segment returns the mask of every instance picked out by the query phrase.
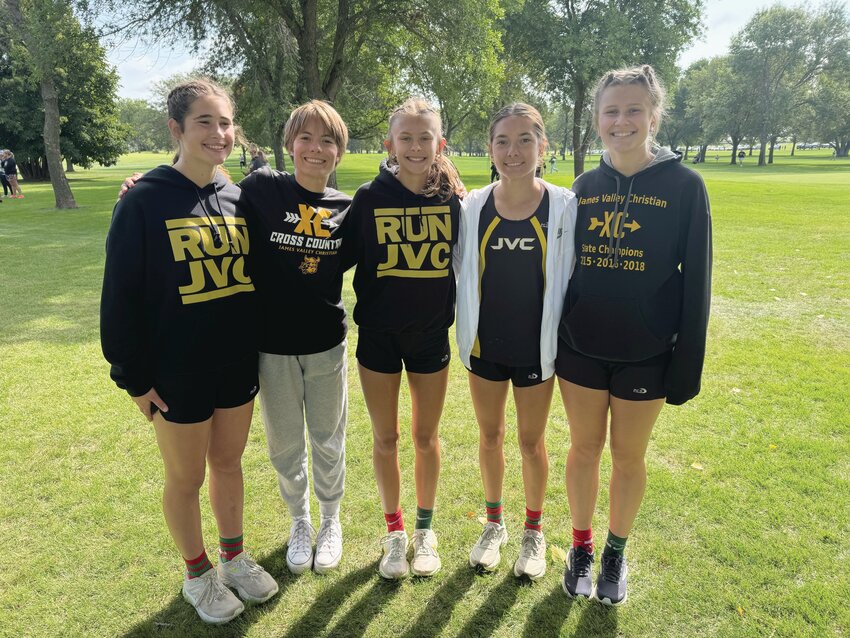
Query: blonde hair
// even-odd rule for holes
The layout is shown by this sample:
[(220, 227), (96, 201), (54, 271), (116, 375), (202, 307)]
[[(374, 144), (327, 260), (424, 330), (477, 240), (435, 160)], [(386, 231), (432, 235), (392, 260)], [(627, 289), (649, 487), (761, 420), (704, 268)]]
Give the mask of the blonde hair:
[(593, 122), (598, 132), (599, 111), (602, 92), (612, 86), (640, 85), (646, 90), (652, 110), (652, 114), (656, 120), (654, 130), (650, 130), (650, 140), (653, 140), (653, 133), (659, 130), (665, 111), (666, 92), (652, 65), (643, 65), (610, 71), (603, 75), (597, 83), (593, 100)]
[(496, 113), (490, 123), (489, 130), (489, 140), (492, 143), (494, 137), (495, 129), (499, 122), (509, 117), (524, 117), (530, 120), (532, 124), (534, 132), (540, 141), (544, 142), (544, 151), (545, 145), (548, 141), (545, 132), (545, 128), (542, 116), (536, 108), (526, 103), (517, 102), (505, 106)]
[(314, 99), (300, 106), (293, 110), (285, 125), (284, 132), (284, 146), (290, 151), (295, 138), (303, 129), (309, 120), (315, 118), (329, 131), (339, 150), (337, 161), (341, 159), (346, 150), (348, 139), (348, 128), (339, 114), (329, 103)]
[[(426, 197), (438, 197), (441, 202), (447, 201), (455, 194), (460, 195), (465, 189), (456, 168), (446, 155), (438, 149), (422, 190), (421, 194)], [(435, 119), (438, 125), (439, 136), (443, 138), (441, 117), (438, 110), (426, 101), (420, 98), (410, 97), (391, 113), (388, 126), (387, 141), (391, 141), (393, 124), (401, 117), (408, 116), (431, 117)], [(387, 162), (388, 167), (398, 166), (398, 161), (394, 155), (390, 155)]]
[[(181, 131), (184, 131), (184, 121), (193, 103), (201, 97), (210, 96), (220, 97), (226, 100), (230, 106), (232, 115), (235, 116), (236, 110), (235, 102), (228, 91), (216, 83), (204, 77), (198, 77), (179, 83), (169, 93), (167, 99), (167, 108), (168, 116), (176, 121)], [(235, 139), (238, 143), (242, 138), (241, 129), (234, 124)], [(173, 159), (173, 163), (177, 162), (180, 156), (179, 147)]]

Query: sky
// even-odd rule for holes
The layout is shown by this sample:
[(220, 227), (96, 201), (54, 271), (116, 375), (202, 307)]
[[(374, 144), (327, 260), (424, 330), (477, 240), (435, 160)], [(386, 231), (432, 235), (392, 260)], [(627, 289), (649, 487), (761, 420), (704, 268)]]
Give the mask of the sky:
[[(164, 45), (153, 47), (129, 43), (124, 43), (108, 50), (109, 61), (118, 68), (120, 79), (119, 97), (147, 99), (151, 97), (150, 91), (153, 83), (175, 74), (189, 72), (195, 67), (195, 58), (184, 48), (172, 45)], [(704, 33), (701, 39), (695, 41), (679, 58), (679, 65), (685, 68), (698, 59), (726, 54), (731, 37), (742, 28), (758, 10), (777, 4), (788, 6), (798, 6), (799, 2), (759, 0), (705, 0)], [(805, 6), (811, 9), (826, 4), (827, 0), (807, 0)]]

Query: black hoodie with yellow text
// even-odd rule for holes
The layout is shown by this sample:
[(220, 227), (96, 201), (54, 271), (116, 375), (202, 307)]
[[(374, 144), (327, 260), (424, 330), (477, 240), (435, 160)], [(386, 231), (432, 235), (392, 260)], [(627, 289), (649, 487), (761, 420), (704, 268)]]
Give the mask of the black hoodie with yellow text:
[(111, 366), (111, 379), (133, 396), (140, 396), (153, 387), (158, 374), (206, 374), (257, 353), (251, 328), (254, 321), (253, 283), (245, 265), (250, 246), (245, 220), (235, 207), (241, 191), (218, 172), (213, 183), (201, 188), (171, 166), (161, 166), (149, 172), (115, 205), (106, 243), (106, 259), (100, 311), (102, 349)]
[(679, 155), (660, 148), (653, 163), (628, 178), (614, 169), (605, 157), (598, 167), (578, 177), (572, 187), (579, 201), (576, 228), (576, 262), (565, 302), (559, 335), (571, 348), (585, 355), (612, 362), (638, 362), (673, 350), (665, 381), (668, 404), (681, 404), (699, 394), (710, 303), (711, 263), (711, 219), (707, 194), (700, 175), (681, 164)]

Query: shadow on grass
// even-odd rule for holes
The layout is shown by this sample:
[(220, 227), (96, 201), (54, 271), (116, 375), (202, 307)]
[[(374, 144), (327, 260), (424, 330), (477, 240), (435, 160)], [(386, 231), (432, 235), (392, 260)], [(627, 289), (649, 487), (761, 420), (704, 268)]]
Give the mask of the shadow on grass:
[(452, 611), (473, 583), (475, 576), (474, 570), (467, 565), (462, 565), (433, 593), (424, 609), (413, 621), (409, 629), (400, 638), (429, 638), (439, 636), (452, 615)]
[[(377, 561), (346, 575), (314, 601), (307, 611), (300, 619), (282, 638), (307, 638), (321, 634), (330, 622), (336, 610), (344, 604), (348, 597), (369, 580), (377, 577)], [(397, 592), (400, 583), (378, 580), (352, 609), (338, 622), (329, 634), (335, 636), (361, 636), (374, 616), (378, 614), (383, 606), (393, 598)]]
[[(543, 636), (554, 636), (559, 635), (562, 626), (571, 612), (574, 601), (565, 594), (560, 584), (545, 598), (536, 604), (528, 614), (523, 633), (523, 638), (539, 638)], [(576, 637), (583, 636), (583, 634), (576, 632)]]
[(480, 638), (489, 637), (496, 630), (515, 602), (520, 588), (526, 585), (514, 576), (512, 570), (508, 571), (501, 583), (491, 591), (486, 601), (467, 622), (457, 635), (465, 638), (480, 637)]
[(149, 619), (132, 627), (122, 638), (139, 638), (173, 636), (193, 636), (204, 635), (237, 637), (246, 635), (251, 626), (275, 608), (287, 588), (296, 579), (285, 568), (286, 545), (284, 545), (259, 562), (279, 584), (280, 592), (268, 602), (258, 605), (249, 603), (242, 614), (238, 618), (223, 626), (206, 625), (198, 617), (194, 609), (183, 598), (182, 593), (178, 593), (168, 605)]
[(576, 638), (582, 637), (603, 638), (613, 637), (617, 635), (618, 618), (618, 608), (606, 606), (595, 601), (587, 601), (574, 634)]

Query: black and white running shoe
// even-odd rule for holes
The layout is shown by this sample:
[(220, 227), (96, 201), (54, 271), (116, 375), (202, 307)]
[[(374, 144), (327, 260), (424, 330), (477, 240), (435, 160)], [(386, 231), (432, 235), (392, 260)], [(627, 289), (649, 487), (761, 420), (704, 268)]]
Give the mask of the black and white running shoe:
[(601, 568), (595, 591), (595, 597), (604, 604), (616, 606), (625, 602), (627, 598), (627, 575), (628, 571), (626, 558), (611, 552), (608, 556), (603, 552), (601, 560)]
[(564, 592), (571, 598), (579, 596), (587, 598), (591, 597), (593, 588), (592, 579), (592, 566), (594, 562), (594, 553), (588, 553), (583, 547), (569, 549), (566, 562), (566, 566), (562, 581)]

